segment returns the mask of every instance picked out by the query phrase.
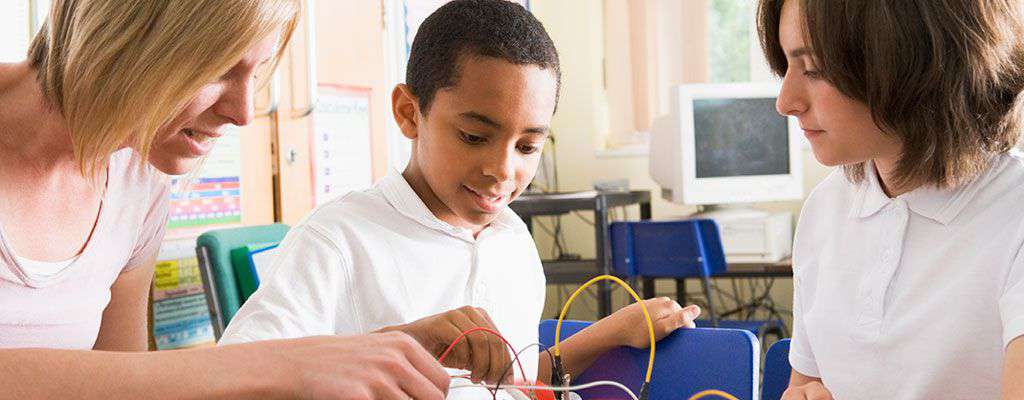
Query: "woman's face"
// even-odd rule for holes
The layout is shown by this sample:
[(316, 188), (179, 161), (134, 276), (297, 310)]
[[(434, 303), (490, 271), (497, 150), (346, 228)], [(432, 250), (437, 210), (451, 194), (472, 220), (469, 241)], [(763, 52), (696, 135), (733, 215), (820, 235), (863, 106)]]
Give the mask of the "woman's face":
[(797, 117), (818, 161), (827, 166), (848, 165), (881, 158), (895, 160), (899, 158), (901, 145), (898, 139), (884, 133), (874, 122), (867, 104), (845, 96), (829, 82), (821, 77), (817, 69), (818, 65), (810, 46), (804, 39), (804, 21), (799, 0), (789, 0), (784, 3), (780, 20), (779, 41), (789, 63), (777, 103), (778, 113)]
[(182, 175), (194, 169), (200, 159), (212, 149), (216, 138), (224, 134), (229, 125), (242, 126), (249, 124), (254, 118), (253, 102), (254, 92), (257, 84), (256, 73), (272, 58), (277, 39), (277, 35), (272, 35), (253, 46), (232, 69), (218, 79), (203, 86), (181, 113), (157, 133), (150, 151), (149, 160), (150, 164), (162, 172), (172, 175)]

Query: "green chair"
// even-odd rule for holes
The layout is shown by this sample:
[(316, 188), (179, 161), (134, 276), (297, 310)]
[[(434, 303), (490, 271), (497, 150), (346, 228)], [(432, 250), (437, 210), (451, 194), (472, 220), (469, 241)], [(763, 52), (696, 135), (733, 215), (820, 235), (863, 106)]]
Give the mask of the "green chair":
[(288, 225), (282, 224), (251, 226), (207, 231), (198, 237), (196, 249), (201, 276), (215, 336), (218, 340), (231, 319), (251, 292), (255, 289), (257, 278), (253, 275), (251, 266), (245, 261), (252, 260), (248, 256), (254, 250), (279, 243), (290, 229)]

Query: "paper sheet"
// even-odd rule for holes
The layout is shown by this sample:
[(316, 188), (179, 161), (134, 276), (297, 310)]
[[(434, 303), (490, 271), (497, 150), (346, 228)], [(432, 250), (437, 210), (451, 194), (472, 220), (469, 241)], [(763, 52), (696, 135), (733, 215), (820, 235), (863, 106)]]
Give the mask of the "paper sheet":
[(158, 351), (162, 350), (201, 346), (212, 346), (214, 342), (212, 327), (196, 258), (158, 262), (156, 266), (153, 287), (153, 333)]
[(318, 103), (313, 115), (314, 125), (312, 143), (313, 165), (314, 205), (319, 205), (347, 192), (369, 188), (372, 183), (372, 161), (370, 141), (371, 136), (370, 119), (370, 89), (330, 85), (320, 85)]

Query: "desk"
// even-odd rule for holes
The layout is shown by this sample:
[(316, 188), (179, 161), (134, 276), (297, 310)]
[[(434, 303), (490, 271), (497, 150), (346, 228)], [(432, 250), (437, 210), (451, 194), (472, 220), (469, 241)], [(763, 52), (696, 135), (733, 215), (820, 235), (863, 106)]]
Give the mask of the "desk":
[(727, 265), (726, 272), (712, 276), (714, 277), (739, 278), (792, 278), (792, 261), (790, 257), (775, 263), (732, 263)]
[[(640, 210), (640, 219), (645, 220), (651, 219), (651, 197), (649, 191), (609, 192), (587, 191), (583, 192), (535, 194), (523, 194), (510, 204), (511, 209), (521, 217), (532, 232), (532, 218), (536, 216), (555, 216), (567, 214), (573, 211), (592, 211), (594, 215), (594, 226), (596, 258), (591, 260), (543, 260), (544, 271), (549, 284), (583, 283), (596, 276), (612, 272), (610, 248), (607, 235), (610, 222), (608, 216), (609, 210), (621, 206), (638, 205)], [(599, 315), (603, 317), (611, 314), (611, 288), (606, 280), (597, 283)]]
[[(727, 278), (733, 279), (737, 278), (746, 279), (771, 278), (792, 278), (793, 274), (791, 258), (787, 258), (778, 262), (772, 263), (736, 263), (728, 264), (724, 273), (720, 273), (710, 276), (712, 280)], [(763, 290), (759, 289), (759, 293), (752, 293), (750, 301), (745, 301), (736, 308), (718, 311), (718, 317), (727, 317), (735, 315), (749, 315), (758, 310), (768, 311), (772, 315), (779, 315), (770, 297), (771, 286), (769, 283)], [(684, 306), (687, 302), (686, 278), (676, 278), (676, 300)], [(651, 298), (656, 296), (655, 291), (654, 278), (643, 278), (643, 298)], [(787, 327), (782, 327), (781, 335), (788, 336), (788, 331)]]

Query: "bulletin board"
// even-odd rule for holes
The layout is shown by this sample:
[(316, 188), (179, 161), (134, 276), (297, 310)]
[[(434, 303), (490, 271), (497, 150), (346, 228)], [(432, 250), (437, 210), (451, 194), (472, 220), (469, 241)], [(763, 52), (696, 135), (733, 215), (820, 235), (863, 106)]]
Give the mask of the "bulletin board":
[(164, 350), (194, 347), (214, 346), (214, 338), (210, 316), (204, 294), (197, 260), (193, 258), (178, 259), (158, 262), (155, 269), (152, 291), (153, 338), (157, 350)]
[(362, 87), (330, 84), (319, 84), (318, 89), (318, 104), (312, 116), (313, 127), (311, 131), (311, 163), (314, 192), (313, 201), (315, 207), (350, 191), (367, 189), (372, 185), (371, 120), (371, 89)]

